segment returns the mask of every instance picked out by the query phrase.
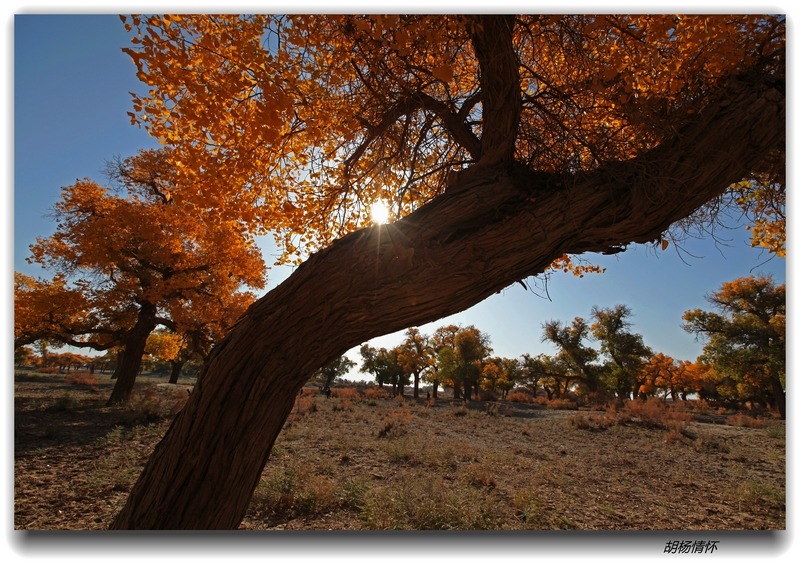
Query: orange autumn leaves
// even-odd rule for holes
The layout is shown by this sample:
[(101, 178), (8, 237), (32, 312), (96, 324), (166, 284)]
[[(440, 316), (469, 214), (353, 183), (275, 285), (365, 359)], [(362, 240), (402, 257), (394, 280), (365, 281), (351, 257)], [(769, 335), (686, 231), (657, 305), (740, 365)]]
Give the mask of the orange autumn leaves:
[(661, 352), (652, 356), (649, 361), (643, 368), (641, 375), (642, 384), (639, 388), (639, 395), (652, 396), (659, 395), (677, 400), (688, 394), (695, 394), (701, 391), (708, 382), (712, 369), (709, 365), (699, 361), (695, 362), (675, 359)]
[(61, 198), (54, 206), (54, 215), (58, 224), (55, 233), (32, 244), (30, 261), (56, 273), (52, 280), (38, 280), (18, 274), (15, 292), (15, 338), (20, 344), (43, 337), (104, 349), (118, 345), (135, 323), (141, 308), (149, 306), (156, 308), (158, 323), (179, 332), (228, 327), (237, 318), (231, 312), (242, 312), (254, 299), (253, 295), (240, 291), (243, 287), (258, 288), (264, 285), (265, 267), (258, 248), (243, 234), (240, 222), (221, 219), (218, 213), (209, 210), (205, 219), (166, 199), (170, 186), (170, 172), (156, 169), (159, 159), (158, 153), (145, 152), (123, 163), (125, 193), (117, 193), (86, 179), (64, 188)]
[[(370, 204), (384, 198), (402, 217), (445, 190), (449, 173), (473, 165), (482, 131), (482, 97), (471, 35), (480, 22), (467, 16), (383, 15), (226, 15), (166, 15), (122, 17), (125, 27), (134, 34), (128, 53), (147, 89), (133, 96), (132, 120), (175, 149), (174, 161), (185, 182), (182, 200), (231, 210), (252, 230), (273, 232), (280, 236), (288, 258), (296, 259), (367, 223)], [(517, 16), (513, 35), (520, 73), (519, 91), (523, 109), (515, 143), (517, 161), (533, 169), (572, 172), (635, 156), (656, 145), (693, 116), (705, 103), (704, 97), (719, 80), (755, 66), (769, 66), (784, 50), (784, 19), (761, 15), (710, 16), (660, 15), (545, 16)]]

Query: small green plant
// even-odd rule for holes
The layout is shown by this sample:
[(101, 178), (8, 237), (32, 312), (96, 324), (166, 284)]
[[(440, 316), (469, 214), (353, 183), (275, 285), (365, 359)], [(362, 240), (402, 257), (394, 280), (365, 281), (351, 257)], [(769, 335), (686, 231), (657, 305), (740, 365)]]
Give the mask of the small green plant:
[(768, 437), (777, 439), (781, 439), (785, 438), (785, 426), (777, 423), (768, 424), (765, 428), (765, 433)]
[(367, 477), (357, 476), (346, 479), (341, 485), (338, 493), (341, 504), (344, 508), (348, 508), (357, 510), (361, 510), (363, 506), (365, 496), (370, 487)]
[(751, 480), (745, 480), (736, 485), (732, 492), (733, 499), (739, 504), (739, 510), (741, 510), (742, 506), (747, 507), (762, 505), (767, 505), (778, 506), (785, 505), (785, 490), (780, 489), (772, 485)]
[(292, 465), (284, 466), (268, 467), (258, 484), (254, 493), (251, 503), (258, 512), (264, 512), (269, 514), (286, 513), (294, 507), (296, 497), (299, 489), (300, 477), (299, 469)]
[(327, 512), (337, 507), (339, 502), (335, 480), (330, 477), (323, 475), (313, 475), (302, 482), (302, 484), (297, 492), (294, 507), (295, 514), (302, 515), (312, 515)]
[(394, 439), (387, 447), (387, 453), (389, 461), (396, 464), (413, 464), (415, 453), (411, 442), (404, 438), (405, 439)]

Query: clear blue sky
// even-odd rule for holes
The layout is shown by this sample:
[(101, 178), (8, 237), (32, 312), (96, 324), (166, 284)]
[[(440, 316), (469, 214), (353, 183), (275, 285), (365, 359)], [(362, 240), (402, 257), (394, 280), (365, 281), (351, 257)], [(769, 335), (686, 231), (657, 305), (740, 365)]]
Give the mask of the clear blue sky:
[[(129, 39), (117, 16), (71, 15), (67, 16), (17, 15), (14, 19), (14, 269), (35, 274), (40, 270), (25, 263), (29, 246), (37, 237), (50, 234), (55, 226), (47, 216), (62, 187), (86, 176), (104, 184), (103, 162), (117, 156), (125, 157), (153, 144), (144, 131), (129, 124), (130, 92), (142, 89), (129, 58), (120, 51)], [(422, 328), (426, 333), (443, 324), (475, 325), (490, 336), (496, 355), (515, 358), (524, 353), (555, 353), (551, 345), (540, 342), (542, 323), (553, 318), (569, 323), (575, 315), (589, 318), (593, 306), (608, 307), (623, 303), (632, 308), (634, 328), (649, 346), (679, 359), (694, 359), (702, 348), (681, 327), (681, 314), (687, 309), (706, 306), (704, 297), (725, 282), (755, 272), (773, 275), (777, 282), (785, 282), (785, 263), (749, 246), (749, 232), (741, 229), (718, 232), (725, 246), (711, 240), (693, 240), (681, 245), (691, 255), (680, 256), (672, 245), (664, 252), (637, 245), (621, 255), (589, 257), (606, 268), (606, 274), (577, 278), (562, 274), (554, 275), (547, 285), (549, 299), (536, 294), (537, 282), (531, 279), (532, 292), (516, 285), (465, 312)], [(269, 280), (270, 288), (289, 274), (290, 268), (272, 269)], [(376, 339), (371, 344), (389, 347), (399, 342), (401, 334)], [(267, 241), (263, 242), (268, 265), (272, 266), (274, 253)]]

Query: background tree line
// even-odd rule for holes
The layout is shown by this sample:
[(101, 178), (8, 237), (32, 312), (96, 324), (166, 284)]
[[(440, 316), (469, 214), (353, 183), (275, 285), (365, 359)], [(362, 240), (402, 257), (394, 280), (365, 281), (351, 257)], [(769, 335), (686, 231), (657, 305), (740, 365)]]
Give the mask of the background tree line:
[[(450, 390), (455, 399), (506, 399), (512, 390), (523, 390), (533, 396), (543, 395), (549, 400), (567, 398), (584, 404), (642, 398), (685, 400), (692, 396), (723, 406), (738, 407), (748, 404), (764, 409), (771, 408), (785, 418), (785, 285), (775, 285), (770, 277), (750, 276), (725, 283), (707, 299), (718, 312), (695, 309), (686, 311), (683, 317), (685, 330), (705, 340), (702, 354), (694, 361), (676, 359), (661, 352), (655, 353), (632, 328), (632, 310), (622, 303), (612, 308), (593, 308), (590, 322), (578, 315), (568, 325), (552, 319), (542, 324), (542, 340), (552, 343), (558, 350), (555, 354), (523, 355), (517, 358), (494, 356), (488, 335), (473, 326), (442, 326), (429, 336), (414, 328), (406, 329), (404, 341), (392, 348), (374, 347), (366, 343), (360, 347), (362, 362), (360, 371), (374, 376), (374, 382), (382, 388), (390, 386), (393, 395), (404, 394), (406, 386), (413, 385), (413, 397), (420, 398), (420, 382), (428, 385), (427, 394), (436, 399), (441, 387)], [(343, 355), (321, 370), (316, 377), (327, 388), (357, 364)]]

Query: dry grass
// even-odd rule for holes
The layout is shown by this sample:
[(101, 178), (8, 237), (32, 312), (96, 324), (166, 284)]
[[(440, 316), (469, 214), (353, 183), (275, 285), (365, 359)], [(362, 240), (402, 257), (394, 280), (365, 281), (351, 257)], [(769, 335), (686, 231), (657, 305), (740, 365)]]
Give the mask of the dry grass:
[[(303, 392), (296, 400), (292, 416), (277, 441), (240, 528), (249, 529), (411, 529), (756, 530), (785, 528), (785, 425), (774, 420), (762, 428), (696, 422), (684, 413), (652, 405), (595, 411), (551, 409), (527, 402), (477, 403), (396, 399), (365, 392), (328, 399), (324, 395)], [(157, 380), (137, 382), (137, 400), (128, 407), (105, 407), (110, 384), (101, 379), (95, 388), (66, 383), (63, 377), (17, 379), (15, 405), (15, 527), (19, 529), (103, 529), (124, 503), (127, 492), (187, 393), (185, 387), (167, 388)], [(677, 427), (680, 439), (666, 438)]]

